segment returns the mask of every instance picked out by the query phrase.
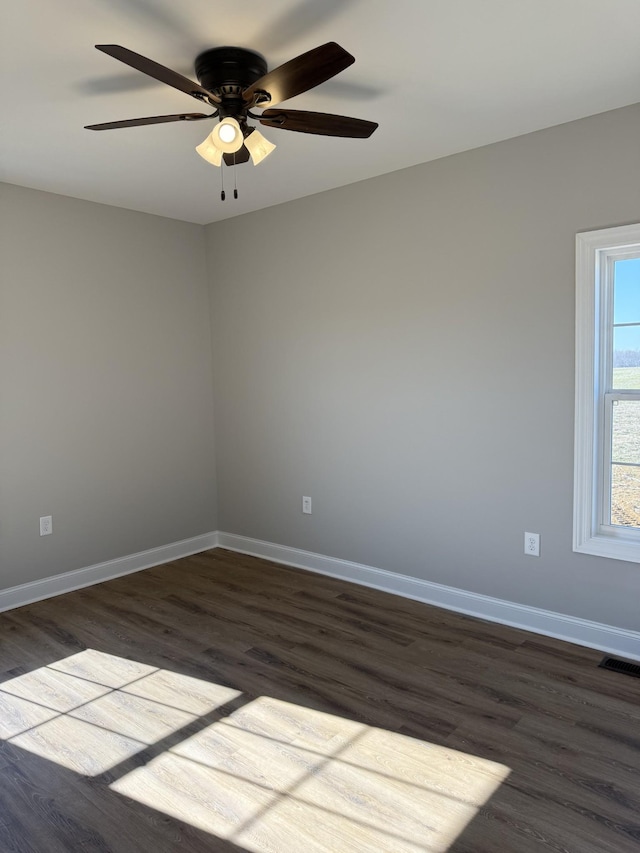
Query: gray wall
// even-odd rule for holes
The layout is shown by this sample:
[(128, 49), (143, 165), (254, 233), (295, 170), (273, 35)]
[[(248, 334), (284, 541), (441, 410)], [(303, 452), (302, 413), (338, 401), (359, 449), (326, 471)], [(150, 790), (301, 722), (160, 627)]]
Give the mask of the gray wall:
[[(213, 444), (210, 323), (203, 227), (0, 184), (0, 560), (0, 589), (215, 530), (216, 526)], [(53, 536), (40, 538), (38, 517), (53, 514)]]
[[(0, 184), (0, 589), (219, 529), (305, 549), (548, 609), (639, 630), (640, 566), (572, 554), (574, 236), (581, 231), (640, 219), (639, 159), (640, 107), (636, 105), (207, 227), (187, 224)], [(529, 559), (522, 554), (524, 529), (542, 533), (542, 557)], [(212, 355), (219, 513), (216, 520), (212, 391)], [(54, 536), (38, 537), (38, 517), (54, 517)], [(314, 514), (302, 516), (301, 495), (313, 496)]]
[[(640, 630), (640, 565), (572, 553), (574, 354), (574, 242), (576, 232), (640, 219), (640, 105), (497, 144), (207, 227), (212, 288), (219, 529), (363, 563), (505, 599)], [(541, 532), (541, 558), (523, 556), (523, 531)], [(301, 495), (313, 496), (313, 516), (301, 515)]]

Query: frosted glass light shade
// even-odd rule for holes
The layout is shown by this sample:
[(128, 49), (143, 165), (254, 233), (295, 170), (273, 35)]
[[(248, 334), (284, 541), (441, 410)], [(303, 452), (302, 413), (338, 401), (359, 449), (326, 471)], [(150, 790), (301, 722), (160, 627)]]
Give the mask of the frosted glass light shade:
[(200, 156), (212, 165), (221, 167), (223, 152), (214, 145), (211, 140), (211, 136), (210, 135), (199, 145), (195, 149)]
[(239, 123), (235, 118), (227, 117), (217, 124), (210, 136), (211, 141), (214, 146), (224, 153), (233, 153), (238, 151), (242, 146), (244, 141), (242, 132)]
[(272, 152), (276, 146), (268, 140), (255, 128), (243, 141), (250, 154), (254, 164), (256, 166)]

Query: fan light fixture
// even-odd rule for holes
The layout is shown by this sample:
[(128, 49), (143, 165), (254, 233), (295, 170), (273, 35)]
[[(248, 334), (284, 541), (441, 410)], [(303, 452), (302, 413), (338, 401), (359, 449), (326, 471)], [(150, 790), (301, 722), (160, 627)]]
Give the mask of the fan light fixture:
[(237, 120), (232, 117), (227, 117), (217, 124), (211, 134), (195, 149), (200, 156), (211, 164), (220, 167), (222, 163), (223, 154), (238, 152), (244, 143), (251, 156), (254, 165), (257, 165), (273, 151), (276, 146), (268, 140), (255, 128), (245, 128), (246, 137), (243, 137), (243, 132)]
[(226, 117), (219, 122), (211, 133), (210, 138), (214, 146), (224, 153), (235, 153), (243, 146), (243, 135), (238, 121), (232, 117)]
[(270, 154), (277, 146), (268, 140), (254, 127), (244, 140), (244, 143), (250, 154), (254, 164), (256, 166)]
[(214, 145), (209, 135), (203, 142), (199, 145), (195, 149), (200, 156), (212, 165), (221, 167), (223, 152)]

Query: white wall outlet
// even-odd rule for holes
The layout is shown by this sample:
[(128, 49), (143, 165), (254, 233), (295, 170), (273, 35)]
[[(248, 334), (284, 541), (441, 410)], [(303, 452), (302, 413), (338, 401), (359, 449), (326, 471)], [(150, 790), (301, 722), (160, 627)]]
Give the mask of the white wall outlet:
[(526, 555), (540, 557), (540, 534), (537, 533), (525, 532), (524, 537), (524, 552)]
[(47, 516), (43, 517), (40, 517), (40, 536), (50, 535), (52, 532), (52, 516)]
[(305, 514), (312, 514), (312, 501), (311, 497), (307, 496), (303, 496), (302, 501), (302, 512)]

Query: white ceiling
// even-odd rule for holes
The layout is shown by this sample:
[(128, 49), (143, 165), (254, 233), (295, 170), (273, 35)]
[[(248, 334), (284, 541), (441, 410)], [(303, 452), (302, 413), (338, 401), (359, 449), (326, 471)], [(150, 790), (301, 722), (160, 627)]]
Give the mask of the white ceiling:
[[(189, 221), (207, 223), (308, 195), (514, 136), (640, 101), (640, 0), (270, 0), (21, 0), (2, 3), (0, 14), (1, 180), (26, 186)], [(248, 163), (236, 168), (240, 199), (220, 201), (220, 170), (205, 163), (193, 149), (208, 134), (209, 123), (178, 123), (99, 132), (83, 130), (85, 124), (160, 114), (201, 111), (201, 105), (187, 95), (154, 81), (94, 49), (96, 43), (118, 43), (194, 79), (193, 60), (204, 49), (227, 44), (252, 48), (266, 56), (270, 69), (326, 41), (336, 41), (356, 57), (355, 64), (327, 83), (284, 104), (290, 108), (339, 113), (380, 122), (380, 127), (369, 140), (338, 139), (263, 128), (278, 149), (258, 167)], [(233, 187), (233, 170), (225, 169), (226, 188)]]

